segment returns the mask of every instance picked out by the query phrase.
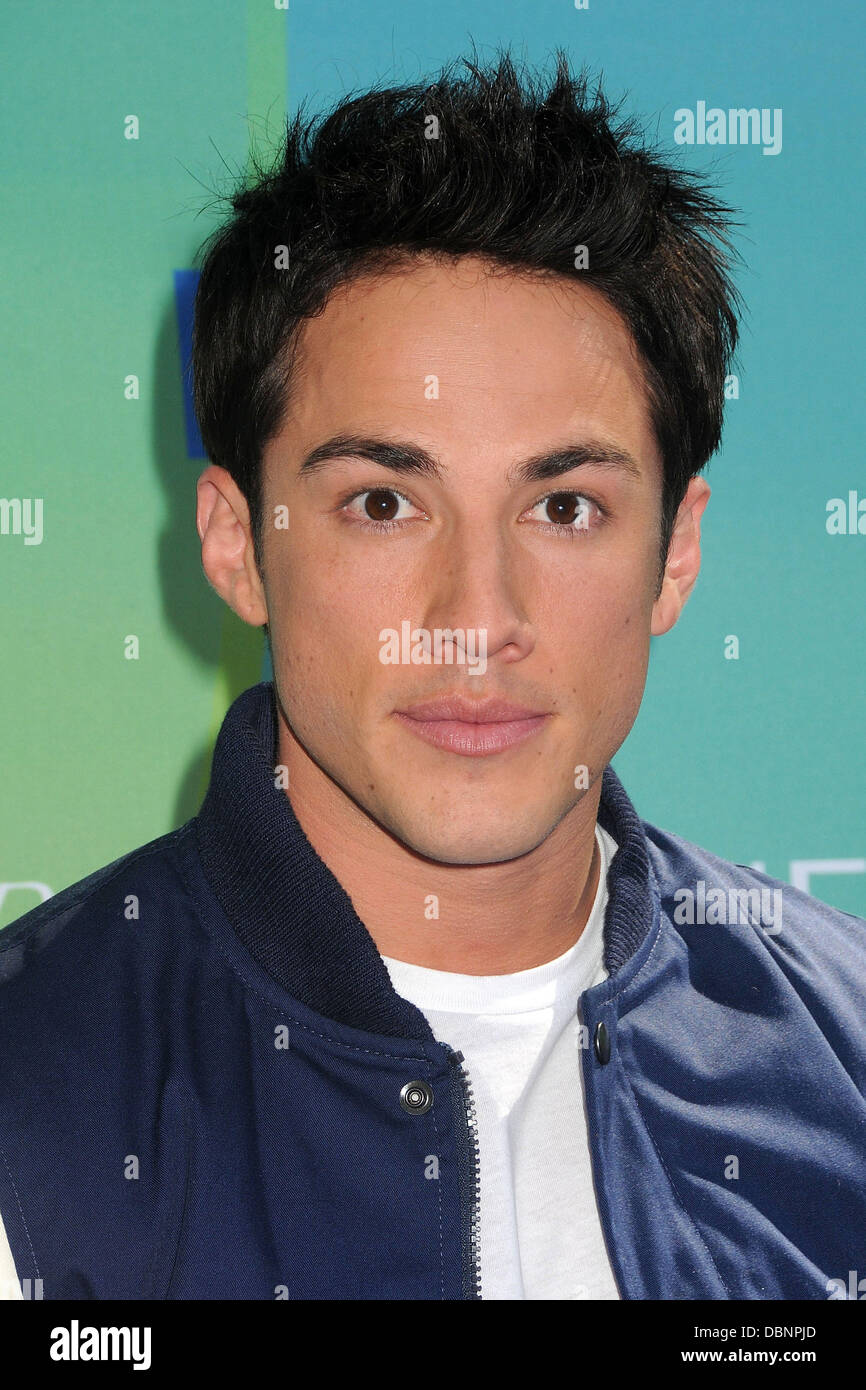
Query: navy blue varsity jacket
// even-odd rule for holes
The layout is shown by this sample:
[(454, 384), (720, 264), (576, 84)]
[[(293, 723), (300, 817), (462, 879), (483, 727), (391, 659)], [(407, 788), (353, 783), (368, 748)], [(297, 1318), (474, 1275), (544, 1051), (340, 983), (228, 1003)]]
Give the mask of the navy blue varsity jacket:
[[(45, 1299), (477, 1299), (481, 1296), (477, 1239), (479, 1177), (471, 1082), (462, 1059), (394, 989), (376, 946), (342, 887), (312, 849), (274, 775), (276, 720), (273, 686), (262, 682), (234, 701), (217, 739), (210, 785), (198, 817), (49, 899), (0, 934), (0, 1209), (20, 1281), (41, 1279)], [(609, 979), (582, 994), (583, 1069), (594, 1181), (603, 1229), (620, 1294), (627, 1299), (827, 1299), (834, 1281), (866, 1273), (866, 1028), (866, 924), (757, 871), (726, 862), (640, 820), (611, 766), (604, 771), (599, 820), (620, 846), (610, 866), (604, 949)]]

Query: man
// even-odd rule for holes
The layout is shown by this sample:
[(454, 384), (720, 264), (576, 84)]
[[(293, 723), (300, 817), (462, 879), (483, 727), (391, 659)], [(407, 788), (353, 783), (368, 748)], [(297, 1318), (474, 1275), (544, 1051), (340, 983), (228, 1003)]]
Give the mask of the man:
[(642, 822), (609, 764), (637, 717), (652, 636), (671, 630), (696, 581), (708, 487), (698, 474), (719, 444), (724, 381), (738, 334), (725, 208), (690, 176), (659, 164), (560, 56), (549, 91), (521, 83), (511, 64), (345, 102), (315, 130), (296, 119), (276, 167), (234, 197), (232, 215), (207, 247), (196, 307), (194, 370), (197, 415), (212, 463), (199, 478), (197, 520), (207, 580), (245, 622), (267, 628), (275, 675), (234, 702), (219, 734), (208, 795), (194, 820), (64, 891), (8, 929), (0, 945), (0, 1204), (17, 1282), (41, 1280), (44, 1298), (631, 1299), (825, 1299), (863, 1260), (866, 1048), (858, 1018), (866, 950), (864, 922)]

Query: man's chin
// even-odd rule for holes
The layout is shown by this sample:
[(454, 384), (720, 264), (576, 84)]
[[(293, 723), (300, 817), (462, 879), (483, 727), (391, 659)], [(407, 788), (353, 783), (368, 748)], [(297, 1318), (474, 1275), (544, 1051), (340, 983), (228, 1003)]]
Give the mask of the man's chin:
[(411, 817), (400, 816), (388, 828), (408, 849), (435, 863), (458, 866), (496, 864), (512, 861), (531, 853), (548, 837), (559, 818), (549, 816), (532, 825), (524, 818), (519, 826), (502, 813), (493, 824), (480, 824), (477, 817), (464, 824), (452, 821), (445, 825), (420, 824)]

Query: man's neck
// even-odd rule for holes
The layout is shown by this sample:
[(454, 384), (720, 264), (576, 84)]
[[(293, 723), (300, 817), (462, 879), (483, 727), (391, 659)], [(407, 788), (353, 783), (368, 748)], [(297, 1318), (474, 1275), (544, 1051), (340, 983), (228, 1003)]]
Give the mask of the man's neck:
[(538, 966), (560, 956), (578, 940), (588, 920), (597, 891), (600, 859), (596, 843), (595, 826), (601, 787), (600, 778), (539, 846), (517, 859), (485, 865), (447, 865), (415, 853), (366, 814), (301, 750), (280, 719), (280, 761), (289, 767), (289, 795), (295, 816), (312, 846), (348, 894), (382, 956), (433, 969), (473, 975), (508, 974)]

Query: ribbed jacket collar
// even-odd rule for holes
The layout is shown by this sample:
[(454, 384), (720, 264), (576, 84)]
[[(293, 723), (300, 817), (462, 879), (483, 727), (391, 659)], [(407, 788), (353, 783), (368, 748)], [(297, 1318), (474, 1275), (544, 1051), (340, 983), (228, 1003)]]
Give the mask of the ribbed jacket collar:
[[(215, 747), (209, 788), (195, 823), (202, 868), (234, 931), (257, 962), (295, 998), (326, 1018), (373, 1033), (404, 1038), (433, 1037), (422, 1013), (395, 991), (380, 953), (343, 887), (313, 848), (297, 820), (287, 794), (274, 788), (278, 717), (272, 681), (253, 686), (238, 697), (227, 711)], [(648, 849), (643, 825), (610, 764), (603, 774), (598, 820), (620, 846), (610, 865), (604, 933), (604, 963), (611, 976), (634, 954), (653, 922)]]

